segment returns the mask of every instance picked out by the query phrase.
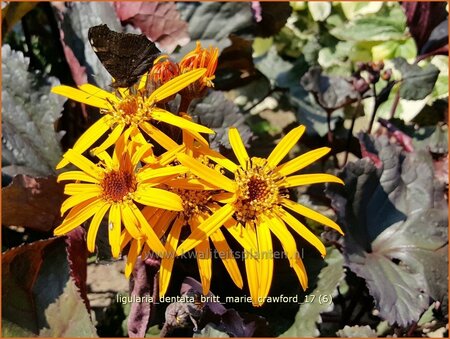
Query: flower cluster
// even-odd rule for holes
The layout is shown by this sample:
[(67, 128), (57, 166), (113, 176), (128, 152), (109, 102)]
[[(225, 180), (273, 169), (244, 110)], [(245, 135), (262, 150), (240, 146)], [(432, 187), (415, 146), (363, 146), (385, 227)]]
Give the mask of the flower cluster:
[[(273, 251), (272, 234), (279, 240), (302, 287), (307, 288), (307, 275), (296, 245), (292, 230), (311, 244), (324, 256), (326, 247), (295, 215), (301, 215), (341, 232), (340, 227), (333, 221), (309, 208), (289, 199), (289, 187), (327, 182), (343, 183), (339, 178), (328, 174), (294, 174), (331, 151), (326, 147), (316, 149), (280, 164), (305, 131), (304, 125), (294, 128), (282, 139), (266, 159), (249, 156), (237, 129), (229, 128), (229, 139), (238, 163), (232, 161), (210, 148), (205, 134), (214, 133), (211, 129), (194, 122), (186, 112), (192, 99), (203, 97), (207, 88), (212, 87), (218, 56), (217, 48), (203, 49), (198, 42), (195, 50), (186, 55), (179, 63), (174, 63), (166, 56), (159, 58), (151, 70), (134, 86), (109, 92), (88, 84), (73, 88), (66, 86), (56, 86), (52, 92), (100, 109), (102, 117), (90, 127), (64, 155), (57, 168), (61, 169), (71, 163), (78, 169), (60, 173), (58, 181), (71, 181), (65, 185), (65, 194), (70, 196), (62, 205), (61, 212), (66, 215), (64, 221), (54, 231), (55, 235), (62, 235), (90, 220), (87, 236), (88, 251), (94, 252), (97, 232), (103, 221), (107, 221), (112, 256), (117, 258), (127, 247), (126, 277), (131, 275), (137, 256), (144, 258), (152, 252), (161, 257), (160, 280), (160, 296), (164, 295), (168, 289), (175, 257), (191, 250), (195, 251), (204, 295), (209, 292), (212, 273), (212, 250), (218, 251), (222, 262), (236, 286), (243, 289), (244, 283), (239, 266), (228, 242), (233, 237), (245, 251), (245, 272), (254, 306), (261, 306), (269, 292), (273, 276), (274, 258), (268, 254)], [(170, 112), (165, 107), (177, 95), (181, 95), (181, 102), (176, 112)]]

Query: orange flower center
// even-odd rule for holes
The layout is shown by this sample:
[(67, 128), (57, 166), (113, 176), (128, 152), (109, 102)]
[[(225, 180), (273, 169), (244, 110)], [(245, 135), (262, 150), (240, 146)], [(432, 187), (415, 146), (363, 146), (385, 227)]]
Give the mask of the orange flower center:
[(119, 202), (125, 200), (129, 194), (135, 191), (137, 186), (134, 174), (126, 172), (120, 171), (113, 171), (109, 173), (106, 173), (103, 179), (100, 184), (102, 188), (103, 192), (103, 198), (106, 200), (111, 200), (114, 202)]
[(265, 159), (257, 158), (251, 158), (248, 164), (247, 169), (239, 168), (235, 175), (235, 179), (238, 185), (238, 196), (235, 203), (236, 215), (237, 220), (244, 224), (247, 222), (254, 222), (257, 216), (262, 213), (269, 213), (278, 208), (281, 198), (285, 197), (285, 193), (279, 188), (280, 182), (283, 178), (276, 172), (269, 168)]
[(212, 193), (211, 191), (191, 190), (176, 188), (170, 190), (179, 195), (182, 200), (182, 204), (184, 209), (182, 213), (183, 213), (186, 221), (188, 221), (194, 214), (201, 213), (209, 213), (209, 209), (208, 209), (207, 205), (211, 198)]
[(153, 104), (146, 102), (146, 97), (143, 92), (139, 92), (135, 94), (130, 94), (123, 98), (117, 103), (111, 103), (112, 108), (108, 110), (102, 110), (102, 113), (112, 115), (116, 123), (122, 123), (126, 125), (133, 125), (138, 126), (141, 122), (147, 121), (151, 119), (151, 115)]

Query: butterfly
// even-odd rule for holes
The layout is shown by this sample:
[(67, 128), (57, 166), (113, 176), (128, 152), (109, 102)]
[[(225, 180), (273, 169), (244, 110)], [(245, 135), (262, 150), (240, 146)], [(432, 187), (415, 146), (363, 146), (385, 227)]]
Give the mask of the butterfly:
[(154, 61), (160, 53), (160, 51), (153, 42), (151, 42), (144, 34), (121, 33), (110, 30), (106, 24), (95, 26), (90, 28), (88, 32), (88, 39), (94, 51), (103, 65), (115, 80), (111, 85), (113, 88), (126, 88), (130, 87), (136, 83), (140, 77), (152, 67)]

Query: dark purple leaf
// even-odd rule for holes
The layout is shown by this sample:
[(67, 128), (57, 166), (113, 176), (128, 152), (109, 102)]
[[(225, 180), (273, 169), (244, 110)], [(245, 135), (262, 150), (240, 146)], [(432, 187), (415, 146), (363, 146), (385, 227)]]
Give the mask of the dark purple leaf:
[[(251, 337), (254, 333), (256, 329), (256, 323), (260, 324), (263, 318), (259, 317), (246, 323), (236, 310), (232, 309), (227, 309), (219, 302), (214, 301), (218, 299), (210, 292), (204, 297), (206, 301), (203, 304), (203, 308), (201, 317), (201, 323), (205, 324), (212, 323), (216, 325), (219, 331), (225, 332), (234, 337)], [(183, 295), (187, 295), (192, 292), (198, 295), (202, 295), (202, 287), (200, 283), (191, 277), (187, 277), (183, 282), (180, 291)]]
[(88, 253), (86, 241), (86, 233), (85, 229), (81, 227), (78, 227), (66, 235), (66, 248), (70, 271), (70, 276), (72, 277), (80, 295), (85, 303), (87, 309), (90, 310), (89, 300), (87, 297), (87, 285), (86, 281), (87, 277), (87, 261), (89, 253)]
[(440, 301), (447, 293), (446, 257), (442, 254), (447, 252), (447, 211), (442, 184), (434, 180), (434, 174), (431, 156), (427, 152), (421, 151), (404, 154), (401, 147), (390, 144), (384, 136), (374, 140), (374, 146), (382, 163), (381, 168), (377, 169), (370, 160), (363, 159), (346, 165), (341, 177), (347, 185), (328, 187), (327, 192), (338, 215), (338, 221), (345, 229), (344, 247), (346, 263), (352, 271), (366, 280), (370, 293), (374, 298), (381, 317), (389, 322), (405, 326), (419, 319), (420, 315), (429, 305), (429, 297)]
[(411, 152), (414, 150), (412, 138), (403, 132), (394, 125), (389, 121), (385, 119), (381, 118), (377, 119), (383, 127), (384, 126), (388, 131), (389, 135), (393, 136), (406, 152)]
[(79, 86), (78, 81), (86, 82), (86, 74), (88, 83), (98, 84), (101, 88), (107, 88), (111, 82), (111, 77), (102, 64), (93, 50), (87, 38), (89, 28), (101, 24), (107, 24), (110, 29), (121, 32), (122, 30), (121, 24), (116, 16), (113, 4), (105, 2), (100, 3), (76, 2), (68, 4), (60, 4), (54, 5), (58, 10), (57, 14), (58, 24), (60, 28), (60, 34), (65, 54), (71, 70), (73, 78)]
[(304, 74), (301, 80), (301, 85), (315, 96), (317, 103), (328, 112), (332, 111), (357, 101), (360, 95), (354, 88), (352, 84), (345, 79), (341, 77), (322, 75), (322, 68), (314, 66), (310, 68), (308, 72)]
[(448, 18), (447, 18), (433, 29), (428, 39), (420, 51), (420, 55), (428, 54), (441, 48), (447, 45), (447, 52), (448, 50)]
[(63, 185), (57, 183), (55, 177), (39, 178), (35, 178), (24, 175), (18, 175), (13, 178), (13, 182), (9, 186), (2, 189), (3, 200), (2, 209), (2, 221), (3, 225), (10, 225), (21, 226), (35, 230), (44, 232), (48, 232), (58, 225), (62, 220), (60, 210), (61, 205), (65, 198), (63, 191)]
[(212, 148), (217, 149), (221, 146), (225, 146), (226, 148), (230, 148), (228, 137), (228, 131), (229, 127), (236, 127), (239, 131), (242, 138), (245, 144), (248, 145), (252, 135), (250, 129), (245, 123), (245, 117), (239, 112), (239, 108), (232, 102), (227, 99), (222, 92), (215, 91), (211, 91), (206, 97), (192, 105), (189, 109), (190, 114), (196, 118), (202, 124), (211, 128), (217, 133), (212, 136), (210, 142)]
[(406, 1), (401, 3), (407, 19), (407, 23), (412, 36), (416, 42), (419, 51), (421, 51), (423, 46), (427, 41), (433, 29), (443, 21), (447, 16), (447, 12), (445, 8), (447, 4), (446, 2), (408, 2)]
[(43, 311), (62, 293), (65, 284), (69, 278), (67, 262), (62, 238), (53, 238), (19, 246), (7, 251), (2, 254), (2, 317), (21, 327), (38, 334), (40, 328), (48, 325)]
[[(136, 261), (132, 276), (130, 280), (130, 296), (146, 297), (156, 297), (155, 289), (157, 289), (157, 272), (159, 268), (159, 261), (148, 262), (153, 265), (146, 264), (139, 256)], [(128, 333), (130, 337), (144, 337), (155, 307), (154, 302), (150, 303), (144, 302), (136, 302), (131, 305), (130, 313), (128, 319)]]

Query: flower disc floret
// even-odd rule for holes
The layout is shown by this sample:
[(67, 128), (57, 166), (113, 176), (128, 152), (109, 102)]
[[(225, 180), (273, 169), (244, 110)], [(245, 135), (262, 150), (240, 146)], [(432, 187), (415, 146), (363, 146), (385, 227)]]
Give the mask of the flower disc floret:
[(102, 190), (102, 198), (107, 201), (116, 202), (124, 202), (132, 199), (132, 193), (136, 191), (137, 186), (137, 182), (135, 177), (133, 173), (128, 172), (118, 170), (120, 171), (113, 171), (106, 173), (100, 183)]

